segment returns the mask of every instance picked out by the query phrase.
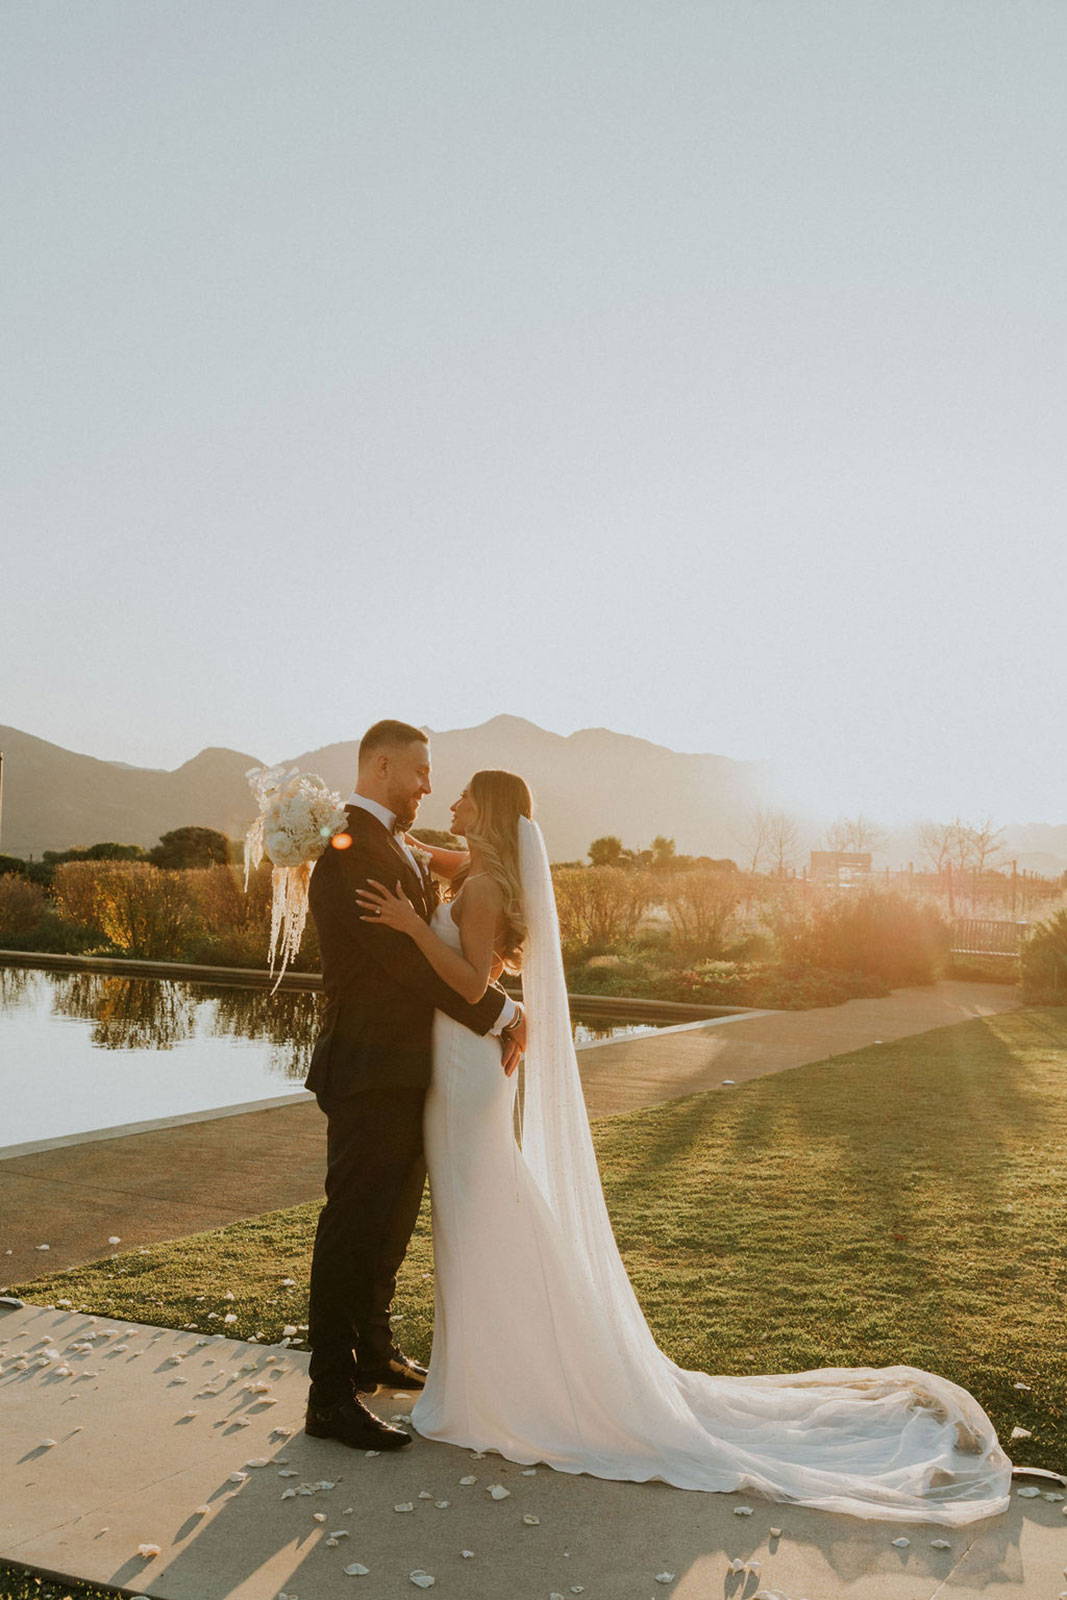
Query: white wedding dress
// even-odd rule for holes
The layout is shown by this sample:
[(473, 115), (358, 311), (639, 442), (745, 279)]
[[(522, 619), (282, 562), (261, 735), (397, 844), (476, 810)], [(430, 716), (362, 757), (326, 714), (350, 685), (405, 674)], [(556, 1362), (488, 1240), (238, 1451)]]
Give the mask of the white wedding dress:
[[(961, 1525), (1007, 1509), (1011, 1466), (981, 1405), (956, 1383), (912, 1367), (838, 1368), (754, 1377), (716, 1376), (680, 1369), (657, 1348), (627, 1277), (606, 1215), (570, 1034), (547, 856), (536, 824), (523, 825), (523, 890), (530, 930), (523, 978), (529, 1025), (522, 1148), (515, 1135), (516, 1078), (503, 1076), (497, 1039), (477, 1036), (439, 1011), (435, 1017), (433, 1081), (426, 1104), (425, 1141), (433, 1210), (435, 1327), (428, 1381), (412, 1412), (413, 1427), (423, 1436), (569, 1472), (620, 1480), (658, 1480), (690, 1490), (758, 1492), (772, 1499), (871, 1518)], [(461, 949), (460, 932), (446, 903), (436, 910), (432, 926), (442, 938)]]

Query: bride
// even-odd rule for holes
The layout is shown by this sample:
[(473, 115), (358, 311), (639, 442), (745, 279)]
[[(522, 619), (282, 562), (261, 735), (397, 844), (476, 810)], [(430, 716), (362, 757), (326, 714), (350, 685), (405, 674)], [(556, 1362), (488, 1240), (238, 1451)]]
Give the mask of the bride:
[(987, 1414), (968, 1392), (945, 1378), (908, 1366), (827, 1369), (744, 1378), (682, 1370), (658, 1349), (637, 1302), (615, 1243), (600, 1183), (572, 1039), (550, 867), (525, 780), (510, 772), (480, 771), (452, 807), (453, 830), (467, 840), (468, 851), (431, 850), (433, 869), (458, 891), (425, 922), (403, 894), (376, 883), (360, 896), (367, 919), (410, 935), (444, 981), (472, 1002), (501, 971), (521, 969), (528, 1024), (521, 1145), (515, 1135), (516, 1077), (502, 1072), (498, 1041), (478, 1036), (440, 1011), (435, 1012), (433, 1079), (426, 1103), (424, 1135), (433, 1209), (435, 1328), (428, 1378), (411, 1416), (423, 1436), (565, 1471), (708, 1491), (754, 1490), (776, 1500), (867, 1517), (961, 1525), (1007, 1509), (1011, 1468)]

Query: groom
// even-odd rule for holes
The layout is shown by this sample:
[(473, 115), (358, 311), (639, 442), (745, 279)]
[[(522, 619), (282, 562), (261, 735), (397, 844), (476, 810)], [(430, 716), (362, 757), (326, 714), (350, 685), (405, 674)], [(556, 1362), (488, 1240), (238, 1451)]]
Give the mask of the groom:
[(327, 1117), (326, 1203), (318, 1221), (311, 1270), (309, 1328), (311, 1385), (304, 1431), (316, 1437), (334, 1438), (354, 1448), (397, 1449), (410, 1442), (406, 1432), (381, 1422), (358, 1397), (382, 1384), (399, 1389), (421, 1389), (427, 1369), (400, 1353), (391, 1340), (390, 1309), (396, 1278), (417, 1218), (425, 1179), (422, 1133), (423, 1104), (432, 1073), (433, 1014), (438, 1008), (479, 1034), (499, 1034), (505, 1068), (515, 1061), (525, 1040), (523, 1010), (495, 984), (472, 1006), (440, 979), (411, 940), (389, 928), (370, 928), (355, 896), (370, 880), (397, 883), (428, 921), (437, 901), (436, 885), (401, 837), (414, 821), (421, 798), (431, 792), (427, 734), (401, 721), (376, 722), (360, 740), (357, 786), (347, 802), (347, 831), (335, 837), (313, 869), (308, 897), (320, 944), (326, 1004), (306, 1083)]

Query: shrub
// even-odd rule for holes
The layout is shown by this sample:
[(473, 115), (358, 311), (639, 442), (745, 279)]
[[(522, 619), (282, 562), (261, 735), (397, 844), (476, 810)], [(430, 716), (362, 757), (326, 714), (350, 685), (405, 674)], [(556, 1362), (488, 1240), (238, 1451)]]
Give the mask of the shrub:
[(1057, 1004), (1067, 1003), (1067, 910), (1060, 910), (1044, 922), (1034, 925), (1021, 949), (1021, 974), (1024, 997), (1027, 1001)]
[(933, 982), (947, 956), (950, 940), (948, 927), (933, 909), (894, 892), (867, 890), (836, 896), (808, 908), (798, 899), (780, 903), (767, 917), (774, 932), (784, 966), (869, 974), (893, 986)]
[(63, 913), (79, 926), (98, 928), (113, 948), (135, 957), (159, 960), (182, 960), (195, 930), (196, 906), (183, 874), (142, 863), (76, 861), (60, 865), (56, 871), (56, 896)]
[(563, 868), (556, 871), (554, 879), (564, 953), (601, 952), (633, 935), (642, 916), (653, 897), (652, 888), (644, 874), (615, 867), (603, 866), (584, 868)]
[[(196, 928), (188, 944), (188, 960), (205, 964), (263, 969), (267, 966), (271, 923), (272, 872), (269, 863), (264, 862), (250, 877), (247, 893), (243, 886), (243, 869), (224, 865), (186, 869), (184, 876), (197, 911)], [(297, 959), (289, 964), (292, 970), (318, 971), (320, 958), (314, 924), (309, 916)]]
[(661, 892), (668, 912), (677, 949), (686, 954), (713, 957), (722, 954), (741, 896), (736, 874), (712, 869), (698, 869), (675, 873), (668, 878)]
[(48, 902), (43, 889), (18, 873), (10, 872), (0, 875), (0, 938), (12, 937), (20, 939), (32, 934), (42, 922)]

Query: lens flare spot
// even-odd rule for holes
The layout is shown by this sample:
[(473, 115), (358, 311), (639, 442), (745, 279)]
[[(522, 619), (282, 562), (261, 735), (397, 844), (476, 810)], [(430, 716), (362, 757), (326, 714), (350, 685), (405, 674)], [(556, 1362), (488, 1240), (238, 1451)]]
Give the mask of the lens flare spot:
[(338, 850), (345, 850), (351, 847), (352, 843), (352, 838), (350, 834), (346, 832), (342, 832), (332, 836), (331, 843), (333, 847)]

